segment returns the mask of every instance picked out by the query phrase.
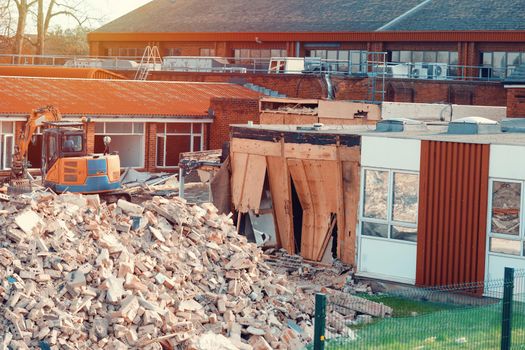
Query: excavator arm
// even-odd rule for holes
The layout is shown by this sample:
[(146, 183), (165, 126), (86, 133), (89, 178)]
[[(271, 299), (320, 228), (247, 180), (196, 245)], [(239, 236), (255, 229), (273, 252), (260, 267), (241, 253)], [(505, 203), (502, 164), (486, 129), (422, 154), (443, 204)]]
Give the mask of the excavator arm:
[(62, 119), (59, 111), (53, 106), (47, 106), (32, 111), (26, 123), (18, 137), (17, 136), (11, 169), (11, 179), (23, 179), (27, 170), (27, 161), (26, 159), (29, 145), (34, 134), (38, 127), (43, 125), (44, 122), (60, 121)]

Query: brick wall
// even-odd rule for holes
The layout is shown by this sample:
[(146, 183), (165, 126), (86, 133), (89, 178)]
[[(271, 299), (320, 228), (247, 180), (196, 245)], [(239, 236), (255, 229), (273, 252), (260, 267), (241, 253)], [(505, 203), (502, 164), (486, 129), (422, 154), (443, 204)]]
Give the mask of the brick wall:
[(85, 122), (86, 137), (87, 149), (87, 153), (90, 154), (95, 153), (95, 123), (93, 122), (87, 122), (86, 124)]
[(230, 124), (243, 124), (252, 121), (257, 125), (259, 122), (259, 107), (258, 100), (254, 99), (232, 98), (212, 98), (210, 106), (214, 113), (214, 121), (210, 129), (210, 149), (222, 149), (223, 143), (229, 140), (229, 128)]
[[(441, 103), (447, 103), (502, 106), (506, 106), (506, 93), (503, 85), (497, 82), (443, 81), (403, 79), (387, 79), (384, 88), (386, 92), (385, 101), (398, 102)], [(278, 91), (286, 96), (291, 97), (323, 99), (327, 96), (325, 82), (317, 76), (309, 75), (281, 75), (259, 74), (167, 72), (152, 72), (149, 78), (153, 80), (212, 82), (225, 82), (242, 84), (251, 83)], [(338, 100), (366, 100), (371, 98), (368, 92), (369, 81), (365, 78), (345, 77), (339, 77), (333, 76), (332, 80)], [(376, 79), (376, 90), (382, 90), (381, 79)], [(134, 72), (120, 72), (129, 76)], [(380, 99), (378, 92), (375, 99)]]
[(525, 88), (507, 88), (507, 117), (512, 118), (525, 118)]

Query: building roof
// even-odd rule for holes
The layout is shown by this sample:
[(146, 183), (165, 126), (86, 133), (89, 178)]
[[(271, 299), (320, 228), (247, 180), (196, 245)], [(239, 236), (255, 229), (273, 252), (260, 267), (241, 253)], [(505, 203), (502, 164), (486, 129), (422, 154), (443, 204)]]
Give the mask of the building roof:
[(253, 1), (239, 0), (155, 0), (99, 28), (96, 32), (125, 33), (133, 32), (152, 33), (166, 32), (176, 33), (249, 32), (363, 32), (386, 31), (466, 31), (525, 30), (525, 5), (523, 0), (508, 0), (504, 1), (484, 0), (475, 1), (469, 0), (319, 0), (288, 0), (284, 1), (262, 0)]
[(211, 98), (258, 98), (260, 94), (238, 85), (225, 83), (195, 83), (115, 80), (71, 79), (14, 77), (0, 77), (0, 115), (27, 115), (33, 109), (47, 105), (53, 105), (59, 109), (63, 115), (119, 117), (207, 117)]
[(17, 76), (40, 77), (71, 78), (102, 79), (116, 79), (125, 80), (124, 76), (103, 69), (95, 68), (72, 68), (68, 67), (34, 66), (0, 66), (0, 76)]

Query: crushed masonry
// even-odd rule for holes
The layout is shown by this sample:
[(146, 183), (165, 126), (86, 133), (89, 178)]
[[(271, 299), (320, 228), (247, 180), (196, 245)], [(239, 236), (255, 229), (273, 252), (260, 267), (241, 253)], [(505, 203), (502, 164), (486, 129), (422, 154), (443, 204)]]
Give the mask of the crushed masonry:
[[(115, 204), (101, 203), (97, 197), (70, 194), (57, 196), (37, 192), (31, 197), (0, 204), (0, 297), (0, 328), (5, 330), (0, 335), (0, 349), (32, 349), (44, 346), (55, 349), (172, 349), (181, 347), (187, 349), (299, 349), (312, 340), (314, 303), (312, 294), (307, 294), (281, 274), (276, 274), (266, 262), (266, 257), (261, 250), (237, 233), (230, 216), (219, 214), (213, 205), (190, 205), (178, 197), (171, 199), (156, 197), (140, 205), (120, 200)], [(373, 312), (379, 316), (389, 311), (377, 305)], [(140, 225), (132, 227), (132, 217), (140, 217)], [(289, 329), (290, 321), (297, 326)]]

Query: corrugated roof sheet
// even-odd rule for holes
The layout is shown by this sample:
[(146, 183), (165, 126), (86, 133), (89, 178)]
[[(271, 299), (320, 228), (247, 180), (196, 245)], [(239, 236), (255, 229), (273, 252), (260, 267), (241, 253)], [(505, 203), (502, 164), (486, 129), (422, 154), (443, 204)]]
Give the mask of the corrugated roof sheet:
[(81, 68), (59, 67), (35, 66), (0, 66), (0, 76), (18, 76), (41, 77), (72, 78), (101, 79), (118, 79), (123, 80), (126, 78), (121, 75), (103, 69), (95, 68)]
[(232, 98), (258, 98), (260, 94), (238, 85), (225, 83), (199, 83), (111, 80), (67, 79), (47, 78), (11, 77), (0, 77), (0, 114), (27, 114), (33, 109), (50, 104), (56, 106), (64, 115), (145, 116), (207, 116), (211, 98), (217, 97)]
[(390, 23), (385, 30), (392, 31), (430, 31), (525, 30), (525, 2), (521, 0), (507, 0), (503, 1), (487, 0), (434, 0), (430, 1), (420, 0), (287, 0), (283, 1), (265, 0), (248, 1), (244, 0), (155, 0), (101, 27), (97, 32), (127, 33), (132, 32), (166, 32), (177, 33), (200, 32), (366, 32), (373, 32)]
[(282, 1), (266, 0), (249, 1), (245, 0), (155, 0), (101, 27), (97, 32), (327, 32), (350, 31), (373, 31), (419, 4), (422, 0), (307, 0), (286, 0)]

